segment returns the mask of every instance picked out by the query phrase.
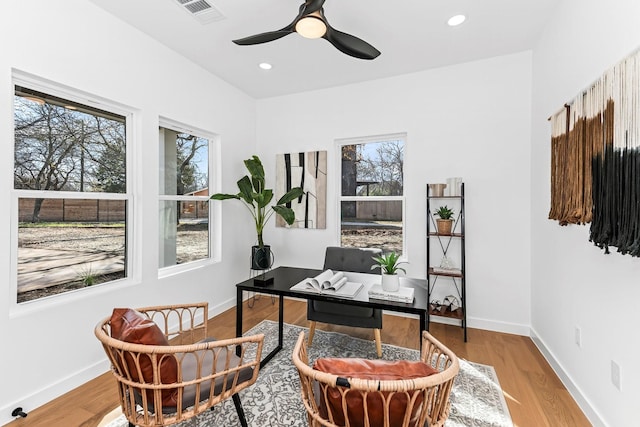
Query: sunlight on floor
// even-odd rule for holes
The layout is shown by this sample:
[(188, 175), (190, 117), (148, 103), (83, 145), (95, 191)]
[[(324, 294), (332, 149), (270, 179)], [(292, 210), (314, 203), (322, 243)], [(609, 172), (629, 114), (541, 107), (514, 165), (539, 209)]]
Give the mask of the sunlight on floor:
[(121, 406), (118, 406), (112, 411), (103, 417), (103, 418), (97, 427), (104, 427), (106, 426), (116, 419), (122, 415), (122, 411), (120, 407)]
[[(479, 413), (483, 422), (487, 422), (491, 425), (509, 426), (513, 425), (510, 418), (508, 408), (506, 404), (505, 395), (502, 390), (498, 379), (495, 375), (495, 371), (492, 369), (492, 373), (486, 372), (470, 364), (466, 370), (467, 374), (475, 378), (473, 390), (456, 390), (456, 401), (465, 402), (469, 403), (464, 406), (470, 413), (461, 412), (459, 415), (465, 418), (470, 422), (475, 420), (480, 421), (477, 417)], [(502, 406), (505, 413), (495, 410), (495, 405)]]

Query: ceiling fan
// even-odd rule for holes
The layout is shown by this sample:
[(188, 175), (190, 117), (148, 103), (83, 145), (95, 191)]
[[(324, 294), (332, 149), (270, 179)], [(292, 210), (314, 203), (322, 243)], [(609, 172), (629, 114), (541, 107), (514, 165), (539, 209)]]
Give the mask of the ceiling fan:
[(287, 26), (279, 30), (262, 33), (235, 40), (232, 41), (239, 45), (251, 45), (264, 43), (276, 40), (292, 33), (296, 32), (304, 37), (311, 38), (323, 38), (328, 41), (335, 47), (342, 52), (346, 54), (357, 58), (370, 60), (375, 58), (380, 55), (380, 51), (368, 43), (361, 39), (352, 35), (339, 31), (330, 26), (324, 15), (323, 5), (326, 0), (305, 0), (305, 3), (300, 6), (299, 13), (297, 17)]

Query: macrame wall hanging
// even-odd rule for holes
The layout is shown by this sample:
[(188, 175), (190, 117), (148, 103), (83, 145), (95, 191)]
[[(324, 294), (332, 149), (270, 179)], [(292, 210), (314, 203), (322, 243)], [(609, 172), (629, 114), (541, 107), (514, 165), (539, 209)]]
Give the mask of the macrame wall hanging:
[(562, 225), (591, 223), (589, 240), (609, 254), (609, 246), (617, 247), (618, 252), (640, 257), (640, 50), (631, 55), (606, 72), (599, 80), (550, 118), (552, 130), (551, 141), (551, 203), (549, 218), (557, 221)]

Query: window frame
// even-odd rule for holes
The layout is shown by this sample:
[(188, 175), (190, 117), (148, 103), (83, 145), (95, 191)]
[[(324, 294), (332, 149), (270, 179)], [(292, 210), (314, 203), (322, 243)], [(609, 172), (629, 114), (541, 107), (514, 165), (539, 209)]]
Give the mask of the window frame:
[[(43, 79), (21, 71), (13, 69), (12, 74), (11, 130), (12, 142), (10, 150), (11, 162), (7, 177), (11, 184), (10, 197), (10, 291), (11, 298), (10, 315), (18, 315), (46, 305), (51, 305), (111, 290), (115, 286), (127, 286), (139, 281), (139, 270), (136, 266), (137, 250), (135, 236), (137, 232), (135, 199), (133, 191), (135, 179), (133, 173), (136, 127), (136, 110), (122, 104), (67, 86)], [(14, 100), (16, 85), (59, 98), (124, 117), (125, 123), (125, 170), (126, 188), (124, 193), (115, 193), (68, 191), (34, 190), (16, 189), (14, 183), (15, 153), (15, 105)], [(17, 301), (18, 274), (19, 200), (25, 198), (64, 199), (119, 200), (126, 202), (125, 237), (125, 277), (111, 281), (19, 303)]]
[[(157, 258), (158, 266), (158, 277), (162, 278), (183, 272), (192, 270), (220, 262), (221, 244), (221, 236), (220, 205), (211, 203), (209, 198), (211, 194), (218, 192), (221, 179), (220, 135), (214, 132), (191, 126), (169, 118), (160, 116), (158, 122), (158, 136), (161, 128), (167, 129), (207, 139), (209, 143), (208, 152), (208, 180), (209, 196), (165, 195), (161, 194), (158, 187), (158, 231), (158, 251), (161, 245), (160, 224), (160, 211), (162, 202), (169, 201), (206, 201), (209, 206), (208, 218), (209, 226), (208, 244), (209, 248), (209, 257), (181, 264), (177, 264), (161, 267), (159, 253)], [(160, 155), (160, 148), (158, 144), (158, 163)], [(158, 181), (160, 177), (160, 168), (158, 168)]]
[(336, 217), (336, 233), (338, 246), (342, 246), (342, 212), (341, 207), (343, 202), (356, 201), (354, 202), (396, 201), (400, 201), (402, 209), (402, 254), (400, 259), (404, 261), (408, 260), (406, 221), (406, 187), (405, 170), (403, 167), (403, 181), (402, 196), (342, 196), (342, 146), (384, 142), (392, 140), (403, 140), (403, 158), (406, 158), (407, 138), (407, 133), (402, 132), (362, 137), (344, 138), (335, 139), (335, 146), (336, 150), (335, 161), (336, 169), (339, 173), (336, 174), (337, 182), (336, 186), (337, 190)]

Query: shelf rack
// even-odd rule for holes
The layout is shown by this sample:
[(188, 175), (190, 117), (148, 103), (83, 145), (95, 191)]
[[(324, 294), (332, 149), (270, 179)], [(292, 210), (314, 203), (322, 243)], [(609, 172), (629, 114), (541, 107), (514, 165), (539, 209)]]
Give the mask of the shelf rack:
[[(426, 251), (427, 261), (427, 278), (428, 284), (427, 295), (430, 308), (427, 315), (427, 328), (432, 316), (444, 317), (459, 321), (464, 335), (464, 341), (467, 342), (467, 323), (465, 249), (465, 184), (461, 182), (458, 196), (433, 196), (428, 183), (426, 189), (427, 213)], [(434, 216), (433, 210), (447, 202), (453, 202), (454, 208), (459, 210), (452, 226), (452, 232), (448, 234), (440, 234), (437, 230), (436, 220)], [(433, 265), (434, 251), (438, 251), (442, 257), (446, 257), (450, 250), (450, 246), (453, 240), (459, 240), (459, 250), (460, 268), (449, 271), (444, 271)], [(453, 287), (461, 306), (452, 311), (445, 305), (436, 306), (432, 304), (432, 296), (436, 285)]]

